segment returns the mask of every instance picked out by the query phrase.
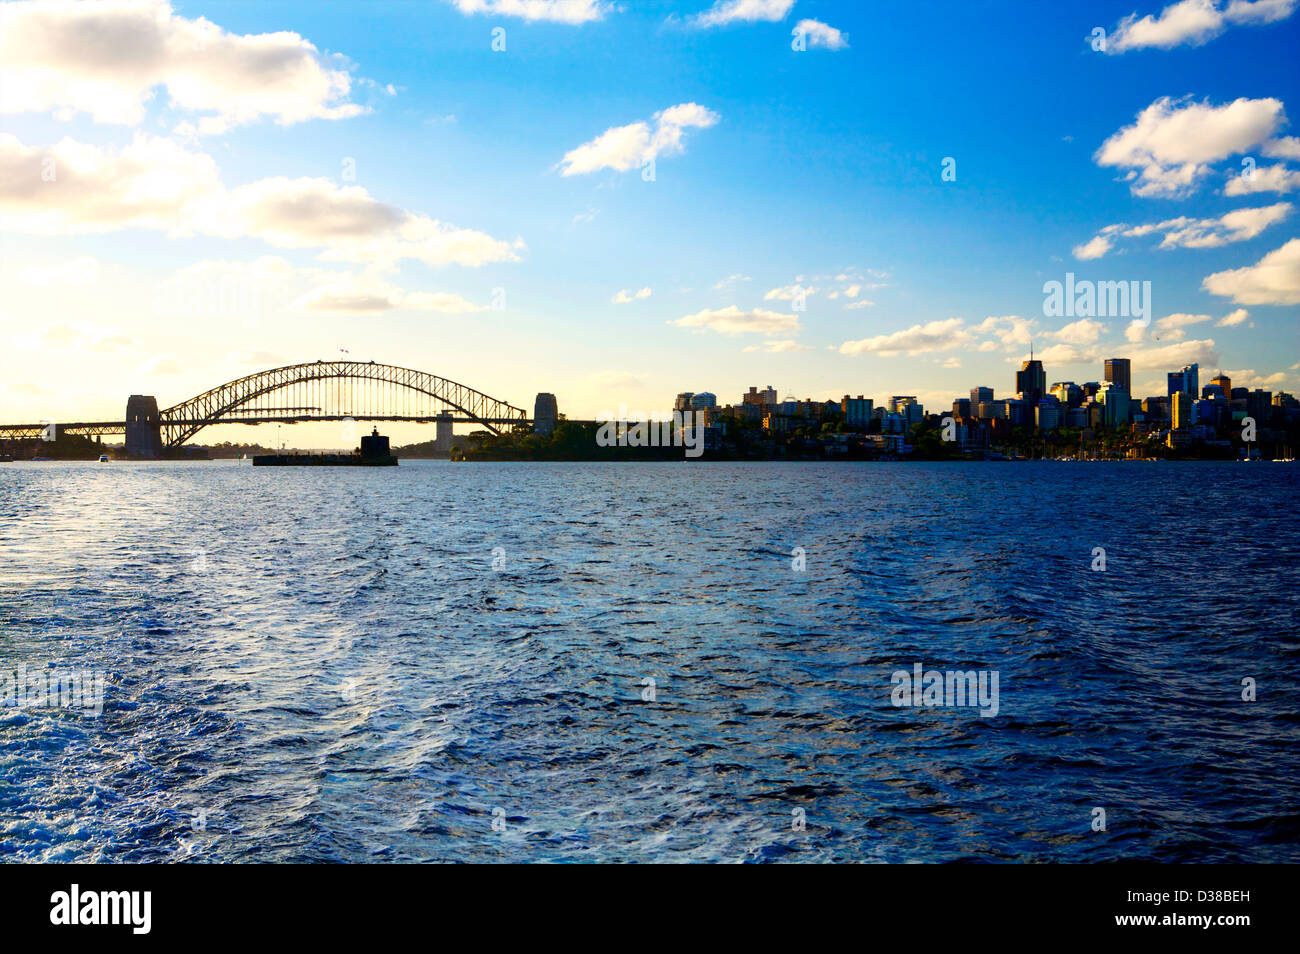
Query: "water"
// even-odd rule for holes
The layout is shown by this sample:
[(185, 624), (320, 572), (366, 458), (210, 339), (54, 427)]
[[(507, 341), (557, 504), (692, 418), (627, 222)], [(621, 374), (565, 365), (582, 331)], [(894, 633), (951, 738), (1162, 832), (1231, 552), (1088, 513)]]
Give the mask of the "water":
[[(0, 466), (0, 681), (17, 668), (103, 671), (107, 680), (102, 715), (61, 707), (0, 708), (0, 859), (28, 861), (588, 861), (1300, 860), (1297, 532), (1300, 464), (461, 464), (405, 461), (399, 469), (256, 469), (240, 463), (23, 463)], [(923, 667), (999, 672), (999, 714), (987, 719), (971, 708), (898, 708), (890, 703), (891, 673)], [(1242, 678), (1257, 679), (1258, 701), (1242, 701)], [(792, 570), (793, 547), (805, 548), (806, 571)], [(1092, 571), (1094, 547), (1105, 548), (1106, 571)], [(1106, 810), (1106, 831), (1092, 831), (1096, 807)]]

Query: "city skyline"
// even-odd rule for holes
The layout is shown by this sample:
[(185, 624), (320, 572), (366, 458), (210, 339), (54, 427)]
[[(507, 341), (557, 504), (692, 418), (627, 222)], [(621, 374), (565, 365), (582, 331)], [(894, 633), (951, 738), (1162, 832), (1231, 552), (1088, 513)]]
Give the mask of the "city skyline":
[[(536, 392), (555, 392), (562, 413), (586, 419), (617, 403), (656, 409), (687, 385), (735, 395), (757, 381), (803, 397), (909, 394), (934, 407), (984, 383), (1002, 395), (1032, 346), (1052, 382), (1097, 380), (1105, 357), (1128, 356), (1135, 394), (1161, 394), (1167, 372), (1195, 362), (1249, 387), (1299, 391), (1300, 246), (1292, 205), (1300, 180), (1300, 140), (1289, 117), (1300, 107), (1300, 77), (1255, 71), (1253, 64), (1300, 41), (1294, 3), (1281, 3), (1200, 34), (1182, 33), (1157, 5), (1135, 11), (1163, 28), (1158, 42), (1126, 21), (1132, 2), (1023, 11), (1009, 24), (945, 7), (951, 29), (935, 35), (923, 6), (873, 13), (848, 4), (772, 0), (744, 5), (703, 1), (619, 6), (602, 3), (511, 5), (384, 5), (385, 31), (356, 31), (351, 15), (301, 4), (137, 4), (104, 8), (121, 21), (122, 49), (102, 64), (76, 54), (89, 25), (67, 4), (4, 4), (2, 255), (5, 421), (116, 416), (127, 393), (153, 393), (164, 407), (244, 373), (294, 362), (348, 356), (429, 370), (525, 406)], [(1049, 315), (1047, 284), (1150, 282), (1145, 315)], [(227, 65), (261, 45), (268, 61), (235, 77)], [(302, 425), (293, 439), (315, 446), (328, 434)], [(634, 50), (641, 68), (631, 77), (613, 68)], [(214, 439), (252, 439), (258, 432), (228, 428)], [(926, 77), (905, 67), (924, 48)], [(1111, 45), (1093, 49), (1098, 27)]]

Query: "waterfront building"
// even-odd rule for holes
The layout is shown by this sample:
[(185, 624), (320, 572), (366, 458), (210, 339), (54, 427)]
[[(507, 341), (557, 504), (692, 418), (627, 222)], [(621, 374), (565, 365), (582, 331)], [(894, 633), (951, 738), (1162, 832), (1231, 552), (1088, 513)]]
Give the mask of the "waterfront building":
[(1022, 364), (1022, 368), (1016, 375), (1016, 391), (1021, 400), (1027, 403), (1031, 407), (1035, 407), (1046, 391), (1046, 380), (1044, 367), (1041, 361), (1033, 359), (1031, 346), (1031, 357)]
[(1126, 358), (1112, 358), (1104, 360), (1104, 378), (1106, 382), (1118, 387), (1128, 394), (1132, 395), (1131, 380), (1131, 360)]
[(970, 399), (973, 407), (977, 407), (981, 404), (986, 403), (992, 403), (994, 400), (994, 389), (987, 387), (974, 387), (970, 393)]
[(1117, 428), (1131, 424), (1131, 407), (1129, 394), (1111, 383), (1103, 385), (1097, 396), (1097, 403), (1101, 406), (1100, 425), (1109, 428)]
[(866, 431), (872, 418), (873, 408), (873, 400), (864, 398), (861, 394), (854, 398), (845, 394), (840, 403), (840, 407), (845, 419), (846, 426), (853, 430)]
[(1167, 376), (1167, 393), (1171, 398), (1174, 393), (1182, 393), (1193, 399), (1199, 392), (1198, 373), (1198, 365), (1193, 363), (1176, 372), (1169, 372)]
[(1184, 392), (1180, 390), (1170, 394), (1170, 403), (1172, 426), (1174, 430), (1182, 430), (1191, 426), (1194, 422), (1192, 418), (1192, 402), (1190, 397)]

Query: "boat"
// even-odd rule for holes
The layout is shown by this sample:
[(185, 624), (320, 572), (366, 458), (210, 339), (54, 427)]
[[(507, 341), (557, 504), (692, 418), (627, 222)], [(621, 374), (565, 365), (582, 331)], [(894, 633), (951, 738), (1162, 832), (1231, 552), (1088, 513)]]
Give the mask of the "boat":
[(398, 459), (390, 453), (389, 438), (378, 434), (377, 429), (372, 429), (372, 435), (362, 437), (361, 446), (350, 454), (338, 453), (284, 453), (253, 456), (253, 466), (398, 466)]
[(105, 462), (109, 462), (109, 458), (107, 454), (102, 453), (97, 460), (102, 463)]

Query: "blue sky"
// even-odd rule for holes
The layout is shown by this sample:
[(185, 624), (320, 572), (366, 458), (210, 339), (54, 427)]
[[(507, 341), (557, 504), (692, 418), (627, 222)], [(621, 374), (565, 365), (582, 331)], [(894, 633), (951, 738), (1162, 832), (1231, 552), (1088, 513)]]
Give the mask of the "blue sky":
[[(3, 206), (4, 418), (117, 416), (128, 392), (155, 393), (164, 406), (260, 367), (350, 354), (433, 371), (527, 407), (538, 390), (555, 391), (563, 411), (583, 418), (619, 404), (656, 411), (681, 390), (710, 390), (731, 402), (750, 384), (804, 396), (916, 394), (935, 409), (979, 383), (1006, 397), (1031, 338), (1052, 380), (1098, 380), (1103, 357), (1133, 355), (1138, 395), (1161, 392), (1164, 373), (1192, 360), (1248, 384), (1299, 391), (1300, 193), (1300, 20), (1294, 0), (1089, 3), (838, 3), (809, 0), (571, 3), (451, 2), (133, 4), (151, 12), (148, 24), (110, 3), (93, 23), (67, 4), (4, 3)], [(1043, 282), (1077, 278), (1152, 282), (1151, 325), (1106, 316), (1077, 322), (1043, 315)], [(35, 198), (23, 181), (47, 157), (66, 172)], [(1107, 51), (1091, 48), (1093, 28), (1106, 30)], [(409, 229), (398, 248), (390, 228), (400, 218)], [(1249, 156), (1257, 175), (1232, 187)], [(955, 159), (955, 181), (942, 180), (944, 158)], [(807, 49), (791, 49), (801, 24)]]

